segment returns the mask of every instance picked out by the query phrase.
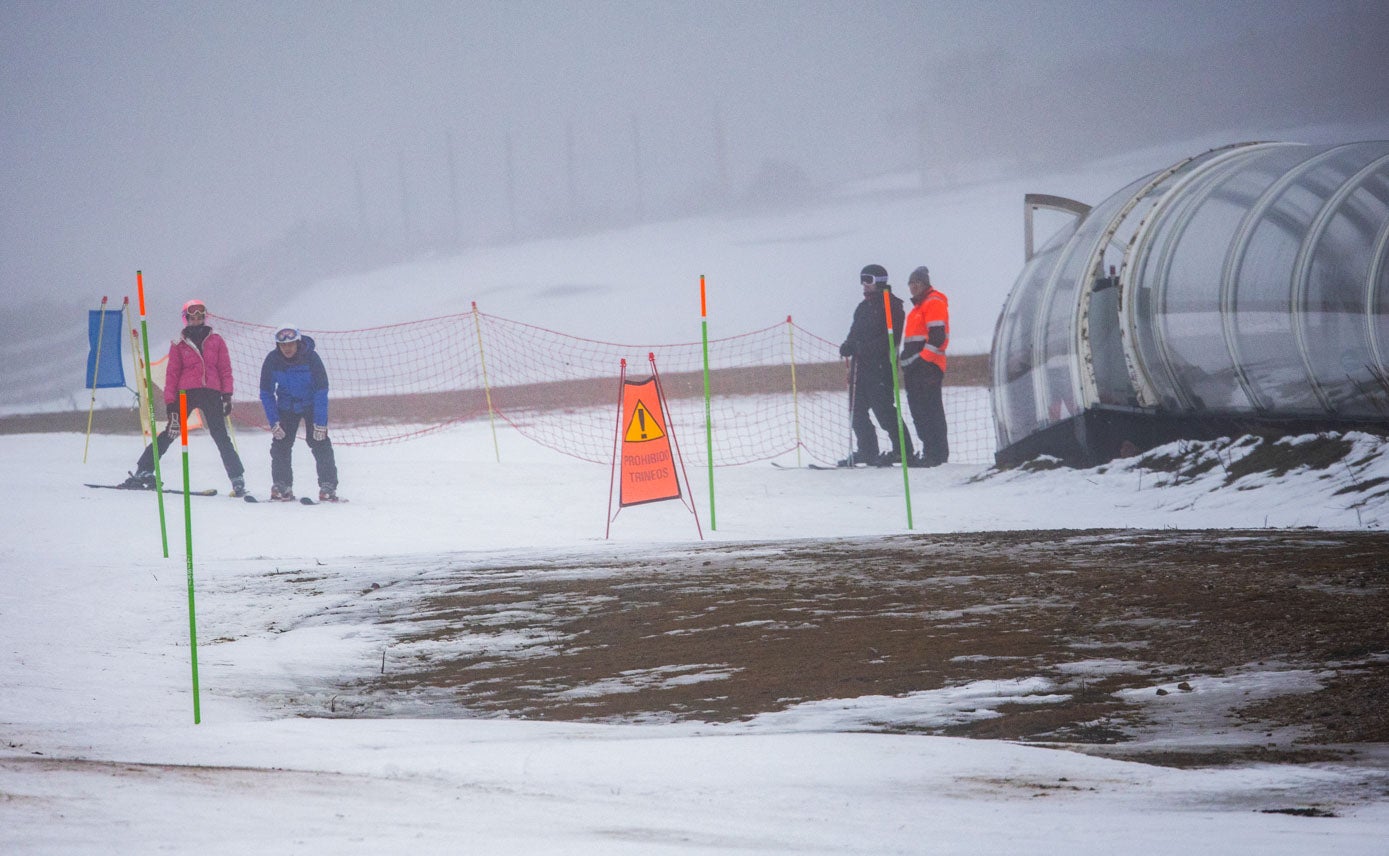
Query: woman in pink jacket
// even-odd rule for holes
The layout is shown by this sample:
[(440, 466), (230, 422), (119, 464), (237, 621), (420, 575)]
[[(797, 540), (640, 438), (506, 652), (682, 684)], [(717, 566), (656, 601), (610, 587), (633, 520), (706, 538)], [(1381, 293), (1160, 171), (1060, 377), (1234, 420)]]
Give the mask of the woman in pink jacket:
[(228, 433), (226, 420), (232, 409), (233, 379), (229, 353), (224, 339), (205, 324), (206, 310), (203, 301), (194, 299), (184, 304), (183, 317), (185, 324), (180, 337), (172, 342), (168, 355), (164, 396), (169, 421), (166, 430), (156, 435), (155, 442), (146, 447), (137, 463), (135, 471), (121, 486), (133, 489), (151, 489), (155, 488), (154, 459), (155, 443), (161, 457), (180, 432), (179, 392), (186, 393), (188, 410), (201, 409), (204, 423), (216, 444), (232, 486), (231, 496), (245, 495), (243, 465)]

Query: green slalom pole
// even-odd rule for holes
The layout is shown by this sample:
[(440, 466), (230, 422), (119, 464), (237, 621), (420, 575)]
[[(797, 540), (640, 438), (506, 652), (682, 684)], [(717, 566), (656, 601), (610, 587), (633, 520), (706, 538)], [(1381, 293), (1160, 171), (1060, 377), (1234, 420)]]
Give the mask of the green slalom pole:
[(151, 435), (152, 451), (156, 481), (156, 494), (159, 513), (163, 557), (168, 558), (169, 554), (166, 518), (163, 497), (163, 487), (158, 444), (159, 440), (156, 425), (148, 334), (142, 272), (137, 270), (137, 282), (141, 330), (144, 358), (147, 408)]
[(902, 458), (901, 465), (903, 476), (907, 524), (907, 529), (913, 529), (913, 523), (908, 470), (909, 464), (905, 453), (906, 445), (905, 441), (906, 431), (902, 413), (900, 386), (898, 371), (898, 358), (890, 300), (890, 291), (885, 289), (883, 293), (886, 321), (889, 356), (889, 364), (891, 368), (893, 383), (894, 402), (897, 415), (898, 448)]
[(179, 395), (180, 403), (180, 428), (184, 490), (185, 543), (187, 576), (189, 628), (194, 720), (195, 725), (200, 723), (200, 696), (198, 672), (193, 547), (191, 520), (191, 504), (187, 417), (187, 406), (186, 393), (181, 391)]
[(700, 275), (700, 300), (703, 354), (703, 383), (705, 407), (706, 439), (710, 513), (710, 531), (716, 531), (714, 476), (714, 457), (712, 443), (712, 430), (709, 357), (705, 276)]

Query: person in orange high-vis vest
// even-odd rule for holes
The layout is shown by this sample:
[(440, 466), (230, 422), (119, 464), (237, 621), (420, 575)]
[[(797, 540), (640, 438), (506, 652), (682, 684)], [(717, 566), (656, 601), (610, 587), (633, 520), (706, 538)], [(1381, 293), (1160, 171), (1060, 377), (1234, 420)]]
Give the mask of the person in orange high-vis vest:
[(913, 306), (906, 319), (900, 361), (910, 414), (922, 445), (920, 456), (912, 460), (914, 466), (931, 467), (946, 463), (949, 455), (947, 428), (943, 404), (942, 388), (947, 362), (946, 351), (949, 341), (948, 301), (945, 295), (932, 287), (928, 268), (920, 265), (910, 274), (908, 285)]

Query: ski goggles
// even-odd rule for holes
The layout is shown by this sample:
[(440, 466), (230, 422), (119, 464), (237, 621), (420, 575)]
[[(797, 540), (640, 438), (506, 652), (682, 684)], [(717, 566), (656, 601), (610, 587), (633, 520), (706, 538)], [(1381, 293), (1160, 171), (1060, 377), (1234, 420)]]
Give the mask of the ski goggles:
[(186, 311), (184, 314), (186, 318), (205, 317), (206, 315), (206, 310), (202, 307), (193, 307)]
[(861, 274), (861, 284), (866, 285), (872, 284), (877, 285), (885, 284), (888, 278), (885, 276), (880, 276), (869, 274)]
[(284, 344), (299, 341), (301, 337), (299, 331), (294, 328), (284, 328), (276, 332), (275, 337), (276, 344)]

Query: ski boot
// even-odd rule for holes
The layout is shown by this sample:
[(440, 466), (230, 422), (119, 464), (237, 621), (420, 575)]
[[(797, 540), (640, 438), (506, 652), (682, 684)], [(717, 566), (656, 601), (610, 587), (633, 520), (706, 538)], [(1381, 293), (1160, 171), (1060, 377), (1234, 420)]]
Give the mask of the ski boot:
[(902, 456), (900, 450), (895, 449), (881, 454), (874, 464), (879, 467), (889, 467), (902, 463)]
[(876, 461), (877, 455), (868, 456), (860, 452), (850, 453), (849, 456), (836, 462), (836, 466), (840, 468), (851, 468), (866, 463), (871, 463)]
[(128, 478), (118, 486), (123, 489), (140, 490), (152, 490), (156, 488), (155, 474), (151, 471), (145, 471), (141, 470), (134, 473), (128, 473)]

